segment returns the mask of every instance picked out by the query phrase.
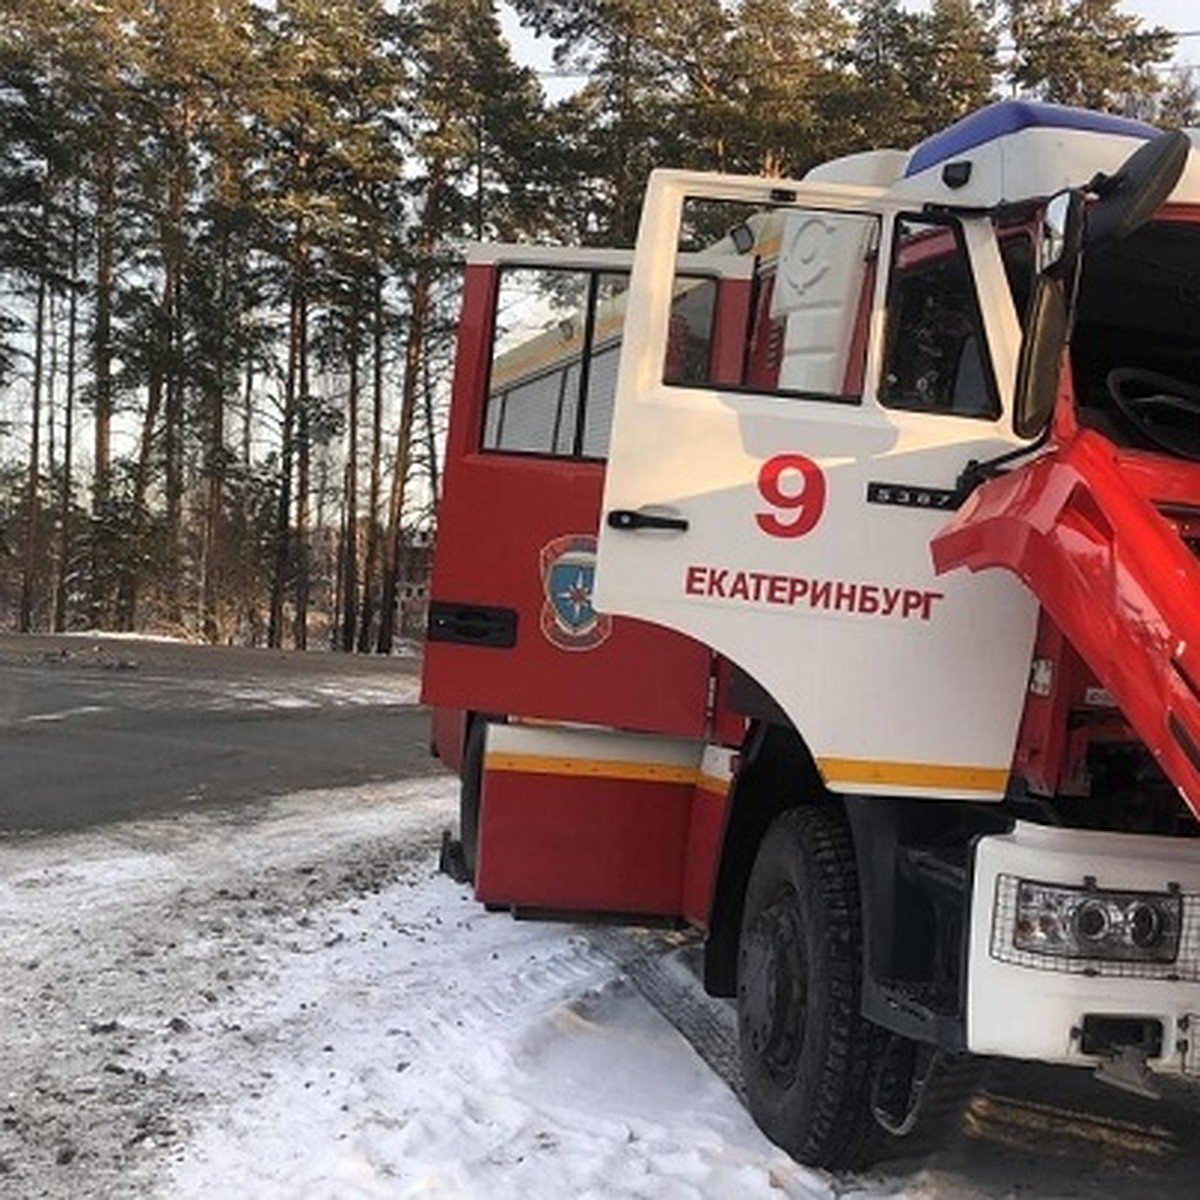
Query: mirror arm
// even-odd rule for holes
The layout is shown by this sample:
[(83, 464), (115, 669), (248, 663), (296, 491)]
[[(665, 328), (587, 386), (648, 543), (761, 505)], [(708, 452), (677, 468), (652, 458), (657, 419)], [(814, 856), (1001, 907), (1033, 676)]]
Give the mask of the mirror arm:
[(1097, 172), (1090, 181), (1083, 185), (1082, 191), (1100, 199), (1116, 191), (1124, 182), (1127, 174), (1123, 169), (1113, 173)]
[(1052, 423), (1048, 423), (1032, 442), (986, 460), (968, 460), (955, 482), (954, 507), (958, 507), (983, 483), (1004, 473), (1000, 468), (1039, 451), (1049, 442), (1052, 430)]

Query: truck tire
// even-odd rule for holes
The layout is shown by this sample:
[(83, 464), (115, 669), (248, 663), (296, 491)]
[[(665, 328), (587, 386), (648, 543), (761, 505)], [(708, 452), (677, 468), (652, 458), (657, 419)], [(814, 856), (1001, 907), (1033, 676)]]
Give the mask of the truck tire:
[(479, 715), (470, 724), (465, 742), (460, 779), (459, 815), (460, 837), (464, 862), (472, 885), (476, 879), (479, 824), (487, 720)]
[(858, 882), (850, 830), (841, 806), (826, 805), (788, 810), (774, 820), (761, 843), (746, 892), (739, 948), (737, 1002), (740, 1057), (749, 1110), (764, 1133), (801, 1163), (832, 1169), (862, 1166), (881, 1150), (882, 1132), (872, 1114), (872, 1076), (885, 1042), (881, 1031), (860, 1015), (862, 929)]

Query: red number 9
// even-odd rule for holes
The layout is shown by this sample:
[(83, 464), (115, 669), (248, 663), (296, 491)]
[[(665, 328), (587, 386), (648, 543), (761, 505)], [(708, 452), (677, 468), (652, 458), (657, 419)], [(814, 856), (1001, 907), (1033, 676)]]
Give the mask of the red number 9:
[(826, 495), (826, 482), (822, 471), (812, 460), (799, 454), (788, 453), (774, 456), (764, 463), (758, 475), (758, 489), (764, 500), (782, 513), (766, 512), (755, 513), (755, 519), (760, 529), (771, 537), (798, 538), (810, 532), (819, 522), (823, 513)]

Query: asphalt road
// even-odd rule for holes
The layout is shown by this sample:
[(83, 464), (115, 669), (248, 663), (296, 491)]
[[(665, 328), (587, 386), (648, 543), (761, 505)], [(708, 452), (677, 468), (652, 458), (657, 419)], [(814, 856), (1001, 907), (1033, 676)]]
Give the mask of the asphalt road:
[(441, 770), (429, 753), (428, 716), (416, 703), (416, 664), (413, 659), (361, 657), (319, 652), (298, 653), (138, 642), (98, 637), (23, 637), (0, 635), (0, 832), (61, 832), (198, 805), (233, 805), (293, 791), (406, 778)]

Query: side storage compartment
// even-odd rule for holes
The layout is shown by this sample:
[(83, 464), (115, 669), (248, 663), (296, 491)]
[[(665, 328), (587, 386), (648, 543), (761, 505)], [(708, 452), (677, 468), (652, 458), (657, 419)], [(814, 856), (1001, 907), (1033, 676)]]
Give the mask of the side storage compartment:
[(476, 895), (484, 903), (530, 910), (690, 919), (699, 925), (706, 921), (727, 799), (730, 753), (707, 749), (696, 740), (621, 733), (615, 731), (531, 725), (495, 725), (488, 728), (485, 747)]

